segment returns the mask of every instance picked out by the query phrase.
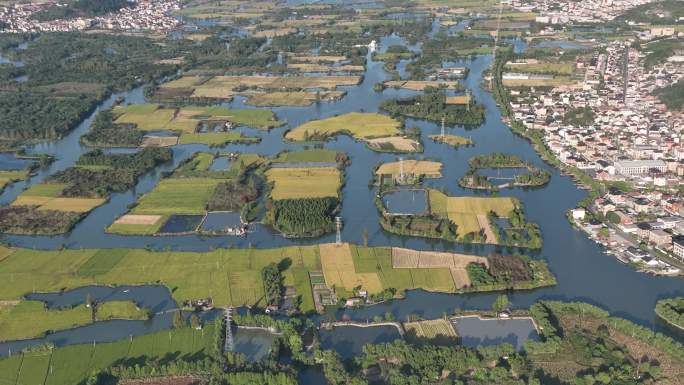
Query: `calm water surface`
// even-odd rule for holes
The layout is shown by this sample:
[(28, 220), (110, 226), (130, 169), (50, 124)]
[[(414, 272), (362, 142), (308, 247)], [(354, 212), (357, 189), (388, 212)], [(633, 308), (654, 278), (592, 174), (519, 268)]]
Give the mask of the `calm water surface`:
[[(428, 180), (425, 185), (445, 189), (451, 195), (474, 195), (483, 193), (460, 188), (456, 182), (468, 171), (467, 160), (474, 155), (502, 152), (513, 154), (551, 172), (551, 181), (546, 187), (534, 190), (510, 190), (498, 195), (518, 197), (524, 206), (527, 218), (539, 224), (543, 232), (544, 246), (539, 253), (521, 251), (546, 260), (559, 281), (553, 288), (511, 293), (510, 299), (514, 307), (525, 308), (540, 299), (581, 300), (605, 308), (613, 314), (659, 330), (682, 340), (682, 335), (657, 323), (652, 309), (659, 298), (684, 295), (684, 284), (680, 278), (657, 277), (640, 273), (603, 252), (601, 248), (568, 223), (565, 213), (587, 194), (573, 185), (572, 180), (546, 165), (525, 140), (514, 135), (500, 120), (500, 113), (490, 93), (481, 88), (482, 72), (491, 64), (492, 56), (486, 55), (474, 59), (453, 62), (470, 68), (470, 74), (464, 82), (478, 102), (487, 107), (486, 121), (479, 128), (448, 127), (449, 133), (470, 137), (476, 145), (457, 149), (428, 140), (427, 135), (439, 133), (438, 124), (407, 118), (406, 126), (420, 126), (425, 153), (415, 157), (438, 160), (444, 163), (443, 178)], [(231, 236), (203, 237), (195, 235), (154, 237), (146, 236), (125, 236), (106, 234), (103, 229), (110, 224), (143, 194), (155, 186), (163, 172), (170, 170), (197, 151), (217, 151), (202, 145), (174, 146), (174, 160), (143, 176), (135, 188), (128, 192), (113, 194), (108, 202), (94, 210), (69, 234), (61, 236), (3, 236), (2, 240), (17, 246), (40, 249), (128, 247), (202, 251), (218, 247), (252, 247), (263, 248), (334, 241), (334, 233), (312, 240), (286, 239), (259, 225), (245, 238)], [(398, 246), (426, 250), (444, 250), (485, 255), (498, 249), (490, 246), (466, 246), (443, 241), (397, 236), (385, 232), (378, 226), (378, 214), (373, 201), (376, 190), (368, 187), (374, 167), (378, 163), (398, 160), (396, 155), (376, 153), (345, 136), (325, 143), (326, 148), (347, 152), (351, 159), (342, 193), (343, 240), (361, 244), (363, 230), (367, 229), (371, 246)], [(353, 87), (340, 87), (348, 92), (342, 100), (305, 107), (279, 107), (273, 109), (288, 125), (267, 132), (246, 128), (239, 128), (246, 135), (260, 136), (263, 140), (257, 145), (227, 145), (221, 151), (253, 152), (269, 156), (284, 150), (298, 150), (305, 146), (281, 141), (284, 132), (307, 121), (354, 111), (377, 111), (382, 100), (413, 95), (411, 91), (389, 89), (379, 94), (372, 90), (373, 84), (389, 78), (379, 62), (369, 62), (363, 83)], [(406, 298), (366, 308), (340, 311), (338, 315), (362, 321), (390, 311), (398, 320), (412, 314), (427, 318), (436, 318), (455, 309), (489, 309), (497, 294), (446, 295), (416, 290), (407, 293)], [(93, 115), (62, 140), (44, 143), (27, 148), (28, 152), (53, 154), (57, 160), (27, 181), (10, 185), (0, 196), (0, 203), (9, 204), (24, 189), (73, 164), (86, 149), (77, 141), (89, 128)], [(89, 342), (101, 333), (115, 339), (171, 327), (171, 317), (166, 315), (153, 318), (151, 325), (134, 321), (109, 321), (115, 328), (98, 323), (72, 331), (58, 332), (47, 338), (52, 341), (74, 343)], [(112, 95), (97, 110), (109, 108), (118, 96), (125, 96), (127, 103), (143, 103), (142, 87), (129, 92)], [(245, 108), (244, 98), (237, 98), (225, 106)], [(396, 42), (396, 36), (381, 40), (381, 50)], [(355, 340), (349, 343), (358, 347), (362, 340), (351, 334), (344, 338)], [(516, 42), (517, 52), (526, 46)], [(498, 251), (519, 252), (512, 248)]]

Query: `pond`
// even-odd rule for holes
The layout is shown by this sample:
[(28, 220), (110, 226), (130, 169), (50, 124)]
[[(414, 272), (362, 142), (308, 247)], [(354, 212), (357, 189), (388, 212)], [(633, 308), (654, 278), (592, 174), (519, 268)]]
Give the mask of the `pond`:
[(231, 166), (232, 162), (228, 157), (224, 156), (220, 156), (215, 158), (209, 168), (209, 171), (227, 171)]
[(253, 362), (262, 360), (268, 357), (271, 351), (271, 348), (276, 338), (276, 335), (264, 329), (258, 328), (252, 328), (234, 327), (233, 335), (234, 341), (234, 352), (244, 354), (249, 361)]
[(427, 191), (422, 189), (415, 190), (404, 190), (394, 191), (384, 194), (382, 197), (383, 204), (386, 210), (392, 214), (399, 215), (406, 215), (423, 214), (427, 212)]
[(509, 168), (485, 168), (477, 170), (477, 174), (487, 177), (492, 184), (497, 185), (513, 182), (516, 176), (521, 175), (528, 172), (527, 168), (523, 167), (511, 167)]
[(242, 224), (240, 213), (234, 212), (208, 212), (200, 227), (200, 231), (211, 232), (226, 232), (230, 229), (240, 228)]
[(534, 324), (531, 319), (527, 318), (495, 319), (484, 319), (477, 316), (468, 316), (464, 317), (455, 317), (451, 319), (459, 337), (461, 344), (468, 347), (488, 346), (497, 345), (504, 343), (509, 343), (517, 350), (521, 350), (525, 341), (530, 340), (538, 340), (539, 336)]
[(167, 221), (161, 227), (158, 232), (162, 234), (184, 233), (196, 231), (202, 222), (204, 215), (171, 215)]
[(330, 349), (334, 350), (344, 359), (352, 358), (361, 354), (363, 346), (367, 344), (374, 344), (391, 342), (402, 338), (396, 327), (390, 326), (372, 326), (368, 327), (350, 326), (337, 326), (330, 330), (322, 329), (319, 331), (320, 345), (322, 349)]

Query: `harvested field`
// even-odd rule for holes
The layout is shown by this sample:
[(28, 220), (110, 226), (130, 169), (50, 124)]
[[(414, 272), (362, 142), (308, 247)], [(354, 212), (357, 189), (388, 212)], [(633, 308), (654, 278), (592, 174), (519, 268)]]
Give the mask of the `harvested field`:
[(429, 269), (448, 268), (455, 288), (469, 287), (471, 283), (465, 267), (471, 263), (479, 263), (488, 266), (488, 259), (480, 256), (440, 252), (420, 251), (401, 248), (392, 248), (392, 264), (393, 268), (402, 269), (406, 268), (413, 269)]
[[(188, 77), (203, 79), (196, 81), (192, 96), (201, 97), (230, 98), (236, 93), (234, 90), (240, 88), (256, 88), (266, 90), (291, 89), (315, 89), (317, 88), (330, 90), (334, 89), (338, 86), (350, 86), (357, 85), (361, 80), (359, 76), (322, 76), (318, 77), (302, 76), (289, 76), (285, 77), (275, 76), (263, 76), (256, 75), (252, 76), (215, 76), (206, 81), (202, 82), (205, 77), (189, 76)], [(179, 81), (191, 83), (193, 80), (183, 80), (186, 76), (176, 80), (174, 85), (181, 84)], [(162, 88), (167, 87), (162, 84)]]
[(318, 73), (339, 72), (363, 72), (365, 68), (361, 65), (343, 65), (337, 66), (320, 64), (310, 63), (289, 63), (286, 68), (296, 70), (302, 72), (314, 72)]
[(280, 29), (275, 29), (256, 31), (253, 36), (256, 37), (263, 37), (270, 38), (279, 36), (283, 36), (297, 32), (297, 28), (278, 28)]
[(339, 288), (343, 288), (350, 291), (359, 286), (371, 293), (378, 293), (382, 291), (383, 287), (377, 273), (358, 273), (356, 272), (349, 244), (338, 245), (334, 244), (321, 244), (319, 247), (321, 258), (322, 269), (325, 277), (326, 285), (331, 288), (335, 287)]
[(291, 59), (292, 61), (310, 63), (333, 62), (331, 63), (342, 61), (347, 57), (343, 56), (321, 55), (319, 56), (292, 56)]
[[(403, 160), (403, 172), (407, 174), (420, 175), (424, 175), (429, 177), (438, 178), (442, 177), (441, 171), (443, 163), (431, 161), (407, 160)], [(383, 163), (376, 171), (376, 175), (389, 174), (395, 175), (400, 173), (400, 162)]]
[(177, 145), (179, 138), (176, 136), (145, 136), (143, 140), (142, 147), (167, 147)]
[(457, 96), (447, 96), (445, 102), (445, 104), (450, 105), (467, 105), (471, 102), (472, 98), (468, 95), (459, 95)]
[(417, 152), (421, 151), (421, 146), (418, 141), (413, 139), (396, 136), (391, 136), (393, 137), (388, 137), (372, 139), (367, 140), (369, 147), (374, 150), (387, 150), (405, 152)]
[(161, 215), (143, 215), (129, 214), (125, 214), (116, 220), (114, 224), (142, 225), (152, 225), (157, 223), (162, 217)]
[(482, 230), (487, 236), (487, 243), (496, 243), (497, 241), (491, 229), (488, 218), (488, 213), (493, 212), (500, 217), (507, 217), (511, 211), (518, 205), (517, 201), (513, 198), (507, 197), (449, 197), (438, 191), (434, 190), (430, 190), (429, 195), (430, 205), (432, 213), (441, 216), (445, 216), (457, 226), (457, 231), (458, 235), (462, 236), (473, 232), (478, 233)]
[(53, 210), (67, 212), (76, 212), (81, 213), (88, 212), (99, 206), (105, 202), (105, 199), (97, 198), (81, 198), (59, 197), (54, 197), (34, 196), (22, 194), (11, 204), (14, 206), (39, 206), (39, 210)]
[(368, 140), (368, 139), (398, 135), (400, 132), (400, 122), (385, 115), (374, 113), (353, 112), (325, 119), (310, 121), (297, 127), (290, 131), (285, 135), (286, 139), (297, 141), (304, 141), (308, 139), (322, 139), (339, 134), (349, 133), (353, 138)]
[(487, 243), (497, 243), (498, 241), (491, 227), (489, 220), (486, 215), (482, 214), (477, 214), (477, 220), (480, 228), (484, 230), (485, 235)]
[(394, 81), (388, 81), (384, 83), (386, 87), (397, 88), (402, 88), (417, 91), (423, 91), (427, 87), (444, 87), (453, 89), (457, 89), (459, 86), (459, 81), (429, 81), (407, 80), (409, 81), (401, 80), (396, 80)]
[(471, 263), (478, 263), (488, 265), (488, 258), (479, 256), (444, 252), (421, 251), (401, 248), (392, 247), (392, 268), (464, 268)]
[(275, 200), (288, 199), (337, 197), (341, 181), (341, 175), (339, 170), (335, 167), (314, 167), (310, 168), (271, 168), (265, 173), (269, 182), (273, 183), (273, 187), (271, 191), (271, 198)]
[[(263, 107), (280, 106), (307, 106), (312, 104), (316, 101), (317, 93), (304, 91), (295, 91), (291, 92), (259, 92), (245, 93), (248, 97), (246, 104)], [(338, 100), (344, 96), (346, 92), (340, 91), (327, 91), (318, 94), (319, 100), (326, 102)]]
[(452, 146), (457, 147), (463, 145), (470, 145), (474, 143), (468, 138), (463, 137), (455, 135), (451, 135), (445, 134), (444, 136), (440, 135), (429, 135), (429, 138), (435, 142), (448, 144)]

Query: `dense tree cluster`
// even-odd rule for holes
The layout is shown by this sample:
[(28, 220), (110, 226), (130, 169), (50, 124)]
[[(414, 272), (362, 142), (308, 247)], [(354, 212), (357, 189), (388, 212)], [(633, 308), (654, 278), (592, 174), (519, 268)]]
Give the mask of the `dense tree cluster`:
[(89, 146), (108, 147), (137, 147), (141, 145), (145, 134), (143, 131), (139, 130), (132, 124), (114, 124), (114, 116), (110, 110), (106, 110), (98, 113), (93, 121), (91, 125), (90, 131), (81, 137), (81, 142)]
[[(125, 90), (137, 85), (175, 73), (176, 65), (158, 64), (159, 59), (175, 55), (174, 47), (162, 47), (150, 39), (123, 35), (72, 33), (43, 33), (35, 39), (28, 35), (18, 38), (0, 36), (0, 46), (10, 51), (2, 52), (25, 64), (20, 70), (22, 75), (27, 75), (26, 82), (17, 82), (8, 76), (18, 74), (17, 69), (0, 72), (11, 72), (0, 77), (0, 139), (26, 140), (59, 138), (73, 128), (89, 114), (101, 100), (113, 91)], [(29, 39), (27, 47), (22, 50), (12, 48)], [(111, 136), (117, 133), (107, 132)]]
[[(140, 175), (151, 170), (157, 165), (170, 160), (172, 156), (171, 150), (163, 148), (147, 148), (132, 154), (107, 154), (100, 150), (95, 150), (85, 154), (76, 162), (78, 166), (69, 168), (53, 175), (49, 178), (50, 182), (64, 183), (68, 185), (62, 190), (61, 195), (68, 197), (106, 197), (112, 192), (123, 192), (133, 187)], [(90, 167), (78, 167), (80, 166), (92, 166)]]
[(74, 224), (82, 217), (82, 213), (56, 211), (52, 210), (40, 210), (33, 206), (4, 206), (0, 208), (0, 233), (21, 234), (59, 234), (68, 232)]
[(262, 279), (264, 283), (264, 292), (267, 305), (278, 306), (282, 299), (283, 289), (283, 276), (281, 271), (276, 263), (271, 263), (262, 269)]
[(565, 125), (569, 125), (579, 127), (588, 126), (593, 124), (595, 120), (596, 115), (593, 110), (589, 107), (579, 107), (577, 108), (571, 108), (564, 114), (562, 122)]
[(678, 82), (662, 88), (654, 90), (654, 93), (660, 100), (663, 103), (672, 111), (679, 111), (684, 109), (684, 80), (679, 80)]
[(259, 182), (256, 176), (253, 175), (248, 177), (231, 179), (225, 182), (219, 183), (209, 199), (207, 204), (210, 211), (241, 211), (244, 207), (257, 199), (259, 194)]
[(334, 197), (326, 197), (324, 198), (294, 199), (277, 200), (272, 202), (272, 212), (273, 224), (276, 229), (287, 235), (298, 236), (317, 236), (329, 232), (334, 231), (335, 227), (333, 217), (339, 205), (339, 199)]
[(446, 93), (442, 89), (431, 87), (426, 87), (424, 93), (410, 98), (389, 100), (382, 103), (380, 108), (388, 112), (394, 116), (405, 116), (429, 120), (440, 123), (443, 117), (447, 125), (457, 125), (476, 126), (481, 124), (485, 118), (485, 106), (471, 101), (469, 106), (462, 105), (446, 104)]
[(517, 167), (524, 167), (526, 164), (523, 160), (516, 156), (503, 153), (494, 153), (490, 154), (477, 155), (469, 159), (470, 168), (494, 168)]
[(684, 328), (684, 297), (676, 297), (674, 298), (669, 298), (657, 301), (655, 309), (657, 314), (666, 321), (680, 328)]

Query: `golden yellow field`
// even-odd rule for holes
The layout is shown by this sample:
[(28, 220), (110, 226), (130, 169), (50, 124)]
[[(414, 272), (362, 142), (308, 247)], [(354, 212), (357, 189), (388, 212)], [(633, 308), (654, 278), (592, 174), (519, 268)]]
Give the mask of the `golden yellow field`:
[(344, 56), (321, 55), (319, 56), (291, 56), (291, 60), (298, 62), (316, 63), (325, 62), (336, 62), (345, 60), (347, 58)]
[(398, 269), (431, 269), (448, 268), (455, 288), (469, 287), (471, 283), (469, 276), (466, 269), (467, 265), (471, 263), (476, 263), (488, 265), (488, 259), (480, 256), (442, 252), (420, 251), (394, 247), (392, 250), (392, 267)]
[(35, 196), (25, 195), (21, 195), (11, 204), (15, 206), (39, 206), (39, 210), (54, 210), (68, 212), (88, 212), (104, 203), (106, 199), (96, 198), (80, 198), (58, 197)]
[(353, 112), (325, 119), (311, 121), (297, 127), (287, 133), (285, 137), (290, 140), (301, 141), (315, 137), (327, 137), (346, 132), (350, 133), (354, 138), (361, 139), (367, 139), (399, 135), (400, 133), (400, 122), (388, 116), (376, 113), (369, 113)]
[(192, 96), (199, 97), (229, 98), (238, 92), (233, 91), (239, 87), (258, 88), (268, 90), (291, 89), (312, 89), (317, 88), (329, 90), (334, 89), (338, 86), (351, 86), (360, 83), (360, 76), (267, 76), (256, 75), (252, 76), (215, 76), (206, 81), (206, 77), (196, 76), (185, 76), (179, 79), (163, 85), (162, 88), (189, 88), (194, 89)]
[(334, 244), (321, 244), (319, 247), (322, 268), (327, 286), (331, 287), (343, 288), (350, 291), (359, 286), (370, 293), (377, 293), (382, 292), (383, 287), (377, 273), (356, 273), (354, 263), (349, 244), (345, 244), (340, 245)]
[(375, 138), (366, 140), (370, 149), (382, 151), (385, 145), (389, 145), (396, 150), (402, 152), (421, 152), (421, 144), (417, 140), (410, 138), (399, 136), (388, 136), (390, 137)]
[(402, 88), (417, 91), (421, 91), (428, 87), (438, 87), (443, 86), (449, 88), (456, 88), (460, 82), (456, 81), (443, 81), (439, 80), (435, 81), (401, 80), (396, 81), (389, 81), (385, 82), (385, 87), (396, 88)]
[[(424, 175), (435, 178), (438, 178), (442, 176), (441, 171), (443, 163), (431, 161), (411, 160), (403, 160), (403, 172), (407, 174), (418, 175)], [(389, 174), (395, 175), (400, 173), (400, 162), (383, 163), (376, 171), (376, 175)]]
[(297, 32), (297, 28), (280, 28), (278, 29), (274, 29), (257, 31), (254, 33), (254, 37), (263, 37), (270, 38), (278, 36), (283, 36)]
[[(248, 97), (246, 104), (263, 107), (278, 106), (307, 106), (312, 104), (316, 101), (317, 93), (305, 91), (295, 91), (291, 92), (256, 92), (244, 93)], [(334, 101), (344, 96), (345, 92), (341, 91), (326, 91), (317, 94), (321, 101)]]
[(456, 96), (447, 96), (445, 102), (446, 104), (451, 105), (466, 105), (470, 103), (471, 99), (472, 98), (468, 95), (460, 95)]
[(312, 63), (288, 63), (287, 65), (288, 69), (293, 69), (297, 70), (301, 72), (319, 72), (323, 73), (332, 72), (363, 72), (365, 68), (361, 65), (345, 65), (335, 66), (322, 64)]
[(274, 184), (271, 193), (271, 198), (275, 200), (288, 199), (337, 197), (339, 188), (341, 183), (341, 173), (336, 167), (313, 167), (311, 168), (271, 168), (266, 172), (267, 180)]
[[(488, 236), (487, 242), (496, 242), (490, 238), (492, 234), (490, 228), (482, 226), (488, 214), (492, 211), (501, 217), (507, 217), (511, 211), (518, 205), (517, 201), (513, 198), (507, 197), (449, 197), (442, 193), (436, 190), (429, 190), (429, 197), (431, 212), (438, 215), (445, 216), (457, 226), (457, 233), (462, 236), (469, 233), (474, 232), (478, 233), (483, 229)], [(488, 220), (486, 221), (489, 226)]]

